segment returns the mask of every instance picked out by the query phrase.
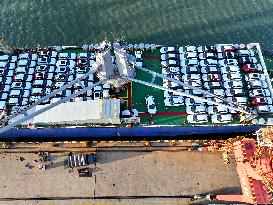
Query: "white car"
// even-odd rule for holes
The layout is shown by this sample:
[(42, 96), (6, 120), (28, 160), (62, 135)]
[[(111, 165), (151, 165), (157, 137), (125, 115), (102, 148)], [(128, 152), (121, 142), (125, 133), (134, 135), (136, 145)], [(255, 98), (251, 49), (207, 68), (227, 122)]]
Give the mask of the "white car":
[(164, 79), (163, 82), (163, 87), (168, 88), (176, 89), (177, 88), (181, 86), (177, 83), (169, 81)]
[(188, 123), (193, 123), (191, 124), (199, 123), (197, 124), (204, 123), (208, 123), (208, 116), (205, 114), (199, 114), (195, 115), (188, 115), (187, 118)]
[(243, 88), (243, 84), (242, 81), (225, 81), (224, 84), (224, 86), (226, 89), (231, 88)]
[[(250, 51), (248, 50), (238, 50), (236, 54), (237, 56), (241, 56), (241, 57), (245, 56), (246, 57), (250, 56)], [(253, 52), (253, 51), (252, 50), (252, 52)]]
[(237, 103), (241, 105), (246, 105), (247, 103), (247, 98), (245, 97), (228, 97), (227, 100), (231, 102)]
[(141, 59), (142, 57), (142, 51), (135, 51), (135, 56), (137, 59)]
[(184, 102), (183, 97), (179, 96), (171, 96), (173, 97), (169, 97), (164, 100), (165, 106), (179, 106), (184, 104)]
[(262, 106), (257, 106), (256, 108), (258, 113), (260, 114), (267, 113), (273, 113), (273, 106), (271, 105), (260, 105)]
[(201, 68), (201, 72), (204, 74), (208, 74), (206, 73), (210, 74), (214, 74), (213, 73), (215, 74), (220, 73), (219, 69), (215, 66), (202, 66)]
[(29, 62), (28, 60), (20, 60), (17, 62), (17, 66), (27, 66)]
[(194, 106), (189, 105), (191, 106), (186, 106), (186, 110), (187, 114), (205, 114), (207, 111), (206, 106), (202, 105), (192, 105)]
[(178, 50), (180, 54), (183, 54), (185, 52), (185, 48), (183, 47), (179, 47)]
[(219, 74), (203, 74), (202, 76), (202, 80), (206, 82), (207, 80), (207, 82), (214, 81), (221, 81), (221, 75)]
[(182, 59), (180, 62), (180, 64), (182, 67), (187, 66), (195, 66), (199, 65), (199, 63), (197, 59)]
[(225, 94), (225, 93), (224, 89), (213, 89), (209, 91), (211, 92), (209, 93), (211, 93), (218, 96), (224, 96)]
[(218, 65), (218, 61), (216, 60), (211, 59), (207, 59), (205, 60), (200, 60), (200, 66), (210, 66), (208, 65), (213, 66), (214, 66)]
[(219, 114), (215, 114), (211, 116), (211, 119), (212, 123), (217, 123), (215, 124), (220, 123), (228, 123), (232, 122), (233, 119), (231, 114), (222, 114), (224, 115)]
[(218, 60), (218, 65), (223, 67), (228, 66), (232, 66), (230, 65), (234, 66), (237, 66), (238, 65), (237, 60), (233, 59), (222, 59)]
[(221, 99), (213, 97), (207, 97), (207, 99), (211, 102), (207, 102), (208, 105), (216, 105), (212, 102), (220, 103), (224, 103), (225, 102)]
[(226, 73), (222, 75), (223, 82), (224, 81), (237, 80), (241, 81), (242, 79), (242, 77), (240, 73)]
[(179, 66), (179, 65), (178, 61), (174, 60), (168, 60), (166, 61), (161, 61), (161, 66), (164, 67), (175, 67)]
[(199, 55), (199, 59), (203, 60), (206, 59), (216, 59), (217, 57), (218, 56), (214, 53), (200, 53)]
[(161, 49), (160, 47), (160, 52), (161, 54), (168, 53), (175, 53), (176, 51), (175, 47), (162, 47)]
[(161, 54), (161, 60), (164, 61), (171, 59), (178, 59), (179, 57), (179, 55), (174, 53), (168, 53), (166, 54)]
[(219, 69), (221, 69), (221, 73), (223, 74), (232, 73), (237, 73), (241, 70), (240, 69), (238, 66), (234, 66), (230, 65), (231, 66), (224, 66)]
[(201, 72), (200, 68), (197, 66), (185, 66), (181, 68), (181, 73), (184, 74), (200, 74)]
[(110, 94), (109, 96), (109, 90), (103, 90), (102, 94), (103, 96), (103, 98), (109, 98)]
[(238, 65), (238, 61), (235, 59), (228, 59), (224, 60), (224, 61), (226, 65), (230, 65), (237, 66)]
[(78, 53), (78, 57), (77, 55), (78, 59), (87, 59), (88, 57), (88, 53)]
[(196, 51), (196, 47), (194, 46), (186, 46), (185, 48), (187, 52), (195, 52)]
[(178, 67), (169, 67), (168, 71), (171, 73), (180, 74), (180, 68)]
[(217, 52), (232, 51), (234, 50), (234, 46), (232, 45), (222, 45), (220, 44), (215, 46)]
[(226, 89), (225, 93), (227, 97), (238, 96), (245, 96), (245, 93), (243, 89), (241, 88), (237, 88), (235, 89)]
[[(187, 52), (186, 54), (186, 58), (191, 59), (197, 59), (198, 55), (196, 52)], [(180, 54), (180, 56), (181, 56), (181, 55)]]
[(19, 59), (29, 59), (29, 55), (31, 54), (27, 53), (22, 53), (20, 54), (19, 55)]
[(154, 101), (154, 97), (153, 96), (149, 96), (145, 98), (148, 111), (149, 114), (155, 114), (157, 111), (156, 106)]
[(208, 89), (223, 88), (223, 83), (221, 82), (205, 82), (204, 85), (204, 87)]
[(201, 53), (204, 52), (215, 52), (215, 47), (213, 46), (201, 46), (197, 47), (197, 52)]
[(265, 81), (266, 79), (266, 75), (261, 73), (249, 73), (249, 74), (245, 76), (245, 78), (247, 81), (258, 80)]
[(187, 75), (183, 75), (182, 78), (184, 81), (184, 82), (193, 81), (201, 81), (201, 77), (200, 74), (185, 74)]
[(253, 81), (248, 81), (248, 88), (253, 89), (255, 89), (260, 88), (258, 89), (263, 88), (268, 88), (268, 85), (266, 81), (255, 80)]
[(0, 57), (0, 61), (7, 61), (11, 58), (10, 57), (9, 55), (3, 55), (1, 56)]
[[(191, 90), (192, 88), (193, 87), (197, 88), (201, 89), (202, 87), (202, 82), (200, 81), (187, 81), (189, 82), (185, 82), (185, 84), (188, 84), (183, 87), (185, 88), (183, 89), (187, 90)], [(188, 87), (191, 86), (192, 86), (192, 87)], [(188, 85), (190, 86), (186, 86)], [(198, 91), (197, 93), (199, 93)]]
[(249, 96), (252, 97), (271, 97), (270, 91), (267, 89), (257, 89), (253, 90), (250, 90), (249, 92)]
[(228, 109), (226, 107), (222, 106), (217, 106), (213, 105), (215, 106), (208, 106), (208, 114), (212, 115), (215, 114), (226, 114), (228, 113)]
[(188, 96), (185, 100), (185, 104), (188, 105), (201, 105), (205, 106), (204, 101), (191, 98), (188, 98)]

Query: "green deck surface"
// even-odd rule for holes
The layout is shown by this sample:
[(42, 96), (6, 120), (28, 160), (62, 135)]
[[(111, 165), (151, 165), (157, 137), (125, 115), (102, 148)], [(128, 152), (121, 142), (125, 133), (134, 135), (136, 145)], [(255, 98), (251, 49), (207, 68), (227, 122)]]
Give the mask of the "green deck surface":
[[(136, 109), (140, 112), (147, 112), (147, 108), (145, 100), (146, 96), (150, 95), (154, 96), (157, 109), (157, 112), (186, 112), (186, 106), (176, 106), (168, 107), (164, 105), (164, 100), (163, 91), (158, 89), (154, 88), (148, 86), (133, 82), (132, 85), (132, 107)], [(147, 124), (150, 120), (156, 125), (174, 125), (195, 126), (187, 123), (187, 117), (185, 116), (141, 116), (141, 124)], [(143, 58), (143, 67), (161, 74), (160, 59), (149, 59)], [(141, 70), (137, 70), (137, 74), (136, 79), (144, 81), (149, 82), (153, 79), (151, 75)], [(272, 74), (271, 76), (273, 79), (273, 59), (265, 58), (265, 60), (268, 70), (272, 70)], [(159, 50), (149, 52), (143, 52), (141, 56), (160, 56)], [(246, 73), (241, 72), (243, 80), (242, 80), (245, 92), (247, 97), (249, 93), (249, 90), (247, 86), (247, 82), (244, 80)], [(239, 124), (240, 118), (238, 115), (233, 115), (233, 122), (229, 124)], [(154, 84), (162, 86), (162, 80), (159, 78), (155, 78)], [(259, 117), (267, 118), (273, 116), (267, 115), (260, 115)], [(249, 101), (246, 106), (250, 106)], [(209, 125), (214, 125), (211, 123), (206, 123)], [(210, 115), (209, 118), (209, 122), (210, 122)], [(257, 55), (258, 61), (259, 59)], [(250, 101), (249, 96), (248, 99)]]
[[(169, 107), (164, 106), (164, 100), (163, 91), (159, 89), (153, 88), (148, 86), (133, 82), (132, 85), (132, 107), (136, 109), (140, 112), (147, 112), (147, 106), (144, 98), (150, 95), (154, 96), (155, 101), (157, 109), (157, 112), (185, 112), (186, 110), (185, 106)], [(181, 125), (186, 123), (186, 116), (154, 116), (151, 119), (155, 125), (161, 124), (168, 125)], [(143, 59), (143, 67), (161, 74), (160, 59)], [(151, 75), (137, 69), (137, 79), (150, 82), (152, 79)], [(141, 56), (160, 56), (159, 50), (149, 52), (143, 52)], [(161, 78), (155, 78), (154, 84), (162, 86), (163, 83)], [(141, 124), (145, 124), (149, 121), (149, 117), (141, 117)]]

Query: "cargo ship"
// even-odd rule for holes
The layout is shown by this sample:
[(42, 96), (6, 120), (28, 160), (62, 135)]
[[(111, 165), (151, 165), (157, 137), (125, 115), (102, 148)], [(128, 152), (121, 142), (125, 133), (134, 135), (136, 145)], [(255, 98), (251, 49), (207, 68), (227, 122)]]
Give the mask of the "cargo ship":
[(209, 137), (229, 136), (255, 132), (262, 127), (273, 125), (273, 105), (272, 98), (273, 94), (271, 69), (267, 68), (260, 45), (256, 43), (242, 44), (220, 44), (209, 46), (184, 46), (180, 45), (168, 47), (163, 45), (149, 44), (129, 44), (121, 42), (95, 44), (79, 46), (50, 46), (42, 48), (28, 49), (19, 49), (8, 46), (5, 42), (1, 40), (0, 71), (1, 78), (0, 97), (1, 123), (0, 134), (1, 140), (58, 139), (129, 139), (138, 140), (143, 139), (166, 138)]

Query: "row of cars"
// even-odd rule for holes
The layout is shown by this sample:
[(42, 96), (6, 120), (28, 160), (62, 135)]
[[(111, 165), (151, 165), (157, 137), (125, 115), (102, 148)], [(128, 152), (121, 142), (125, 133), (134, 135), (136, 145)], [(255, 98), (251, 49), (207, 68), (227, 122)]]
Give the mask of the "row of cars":
[(188, 46), (186, 47), (181, 47), (177, 48), (173, 47), (163, 47), (160, 49), (161, 55), (161, 66), (164, 67), (189, 66), (217, 66), (236, 65), (234, 66), (245, 64), (257, 64), (257, 59), (256, 59), (254, 50), (245, 50), (247, 49), (239, 50), (231, 46), (221, 46), (216, 48), (212, 46), (208, 47), (209, 46), (201, 47)]
[(231, 114), (216, 114), (209, 116), (205, 114), (196, 114), (194, 115), (188, 115), (187, 118), (188, 123), (195, 124), (200, 124), (204, 123), (204, 124), (209, 122), (209, 118), (211, 119), (211, 123), (215, 124), (224, 123), (231, 123), (233, 120), (233, 118)]
[(239, 49), (239, 47), (234, 45), (216, 45), (214, 46), (196, 46), (172, 47), (161, 47), (160, 49), (160, 53), (176, 53), (193, 52), (204, 53), (211, 52), (215, 52), (219, 53), (224, 52), (233, 52)]
[[(245, 107), (250, 105), (255, 107), (258, 113), (273, 113), (273, 109), (270, 88), (267, 81), (268, 77), (263, 71), (263, 67), (258, 63), (253, 50), (242, 49), (242, 50), (223, 46), (217, 47), (190, 47), (165, 47), (161, 48), (161, 60), (162, 74), (180, 82), (175, 82), (163, 79), (163, 87), (175, 90), (174, 92), (164, 91), (164, 99), (165, 106), (186, 106), (187, 118), (189, 123), (207, 123), (209, 119), (214, 123), (229, 123), (233, 121), (232, 114), (237, 112), (221, 106), (214, 106), (213, 103), (205, 103), (199, 100), (182, 97), (176, 92), (181, 92), (203, 98), (220, 103), (228, 101), (240, 106)], [(206, 95), (205, 91), (209, 91), (211, 95)]]
[[(95, 57), (94, 53), (59, 53), (55, 51), (48, 50), (48, 51), (43, 50), (38, 53), (28, 52), (22, 53), (17, 56), (4, 55), (0, 56), (0, 76), (1, 80), (0, 89), (0, 97), (1, 105), (0, 109), (4, 108), (8, 105), (26, 105), (35, 101), (74, 80), (84, 75), (92, 69), (95, 62)], [(53, 102), (65, 97), (69, 96), (74, 93), (87, 86), (92, 86), (95, 82), (94, 75), (92, 74), (80, 82), (75, 84), (64, 91), (58, 94), (50, 100), (45, 101), (45, 103)], [(93, 99), (105, 98), (109, 97), (110, 86), (106, 84), (102, 86), (97, 86), (83, 94), (80, 95), (73, 100), (78, 101)]]

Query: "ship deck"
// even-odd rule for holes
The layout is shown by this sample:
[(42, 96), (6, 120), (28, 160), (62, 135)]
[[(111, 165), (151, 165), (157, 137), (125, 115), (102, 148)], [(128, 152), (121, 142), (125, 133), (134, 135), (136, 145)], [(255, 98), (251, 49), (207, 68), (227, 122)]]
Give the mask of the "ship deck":
[[(152, 121), (156, 124), (165, 125), (184, 125), (188, 123), (186, 117), (187, 115), (185, 106), (169, 107), (165, 107), (164, 102), (163, 91), (155, 88), (144, 85), (138, 83), (132, 82), (132, 106), (140, 112), (139, 114), (141, 118), (141, 124), (147, 124), (151, 119), (150, 115), (147, 112), (147, 106), (145, 101), (145, 97), (149, 95), (153, 95), (154, 96), (157, 108), (157, 112), (155, 116), (152, 117)], [(155, 50), (156, 51), (143, 52), (143, 66), (149, 69), (158, 73), (161, 73), (160, 60), (160, 54), (159, 49)], [(136, 78), (138, 79), (150, 81), (152, 76), (148, 74), (141, 71), (137, 70), (137, 74)], [(155, 83), (159, 84), (163, 83), (161, 79), (156, 79)]]
[[(19, 59), (15, 56), (17, 60), (14, 63), (11, 57), (10, 60), (2, 60), (2, 66), (6, 65), (2, 70), (6, 69), (4, 76), (7, 82), (2, 82), (3, 95), (1, 99), (4, 108), (9, 108), (7, 112), (11, 112), (13, 106), (22, 106), (33, 102), (42, 96), (44, 96), (46, 92), (50, 92), (57, 89), (58, 82), (66, 84), (76, 77), (74, 73), (83, 72), (76, 70), (79, 68), (78, 64), (79, 53), (86, 52), (80, 47), (62, 47), (62, 50), (57, 52), (64, 53), (68, 56), (73, 54), (76, 58), (72, 60), (65, 59), (65, 60), (57, 55), (57, 57), (51, 57), (50, 49), (46, 48), (41, 51), (24, 51), (28, 56), (32, 53), (39, 57), (39, 60), (27, 60)], [(111, 98), (122, 98), (126, 105), (121, 109), (136, 109), (139, 113), (141, 125), (157, 125), (188, 126), (221, 126), (236, 125), (240, 124), (240, 114), (238, 111), (234, 114), (228, 110), (224, 111), (223, 113), (233, 114), (231, 118), (223, 123), (212, 123), (212, 115), (217, 116), (221, 116), (221, 111), (216, 111), (208, 112), (209, 103), (202, 105), (205, 111), (199, 113), (206, 115), (206, 122), (197, 124), (190, 123), (187, 119), (189, 113), (196, 117), (199, 111), (186, 113), (186, 108), (195, 109), (195, 107), (191, 107), (196, 103), (186, 103), (185, 98), (180, 98), (182, 102), (177, 103), (178, 106), (166, 106), (164, 100), (170, 103), (169, 99), (173, 99), (172, 94), (169, 94), (168, 98), (165, 99), (163, 90), (158, 89), (135, 82), (132, 82), (127, 84), (126, 88), (119, 93), (115, 93), (112, 89), (107, 90), (108, 95), (104, 96), (101, 88), (99, 96), (95, 98), (98, 99), (108, 98), (110, 94)], [(141, 60), (144, 68), (155, 72), (161, 74), (162, 72), (160, 46), (156, 49), (144, 49), (141, 54)], [(245, 90), (237, 96), (243, 96), (246, 101), (246, 106), (250, 108), (250, 98), (249, 96), (250, 90), (254, 90), (265, 85), (258, 85), (258, 87), (252, 88), (245, 79), (246, 73), (241, 70), (241, 64), (239, 65), (237, 73), (242, 79), (236, 81), (241, 81), (242, 85), (238, 86), (240, 89)], [(254, 125), (258, 125), (273, 124), (272, 110), (268, 110), (263, 114), (259, 114), (256, 121), (251, 123)], [(154, 97), (157, 111), (153, 116), (148, 113), (145, 97), (151, 95)], [(140, 69), (136, 69), (136, 80), (140, 80), (146, 82), (152, 82), (152, 76)], [(54, 79), (42, 79), (34, 85), (34, 72), (37, 73), (45, 72), (54, 76)], [(179, 72), (175, 77), (179, 78), (179, 81), (187, 83), (193, 82), (197, 79), (182, 79), (182, 77), (189, 76), (187, 72), (183, 73), (181, 69), (186, 66), (179, 65)], [(265, 56), (265, 61), (270, 78), (273, 79), (273, 58), (269, 56)], [(71, 67), (72, 74), (58, 70), (62, 61), (69, 63), (74, 62), (73, 68)], [(212, 82), (214, 80), (204, 80), (200, 77), (206, 74), (210, 74), (210, 71), (198, 73), (200, 81), (202, 81), (201, 90), (205, 88), (211, 91), (215, 89), (209, 85), (205, 86), (208, 81)], [(22, 71), (17, 72), (17, 68), (22, 68), (19, 63), (25, 63), (25, 61), (36, 64), (31, 68), (35, 71), (26, 71), (22, 73)], [(77, 98), (73, 101), (95, 99), (93, 91), (89, 93), (85, 93)], [(58, 96), (53, 97), (47, 102), (45, 104), (58, 100), (69, 95), (69, 92), (59, 93)], [(232, 88), (224, 88), (222, 79), (216, 81), (222, 85), (216, 88), (216, 89), (225, 93), (226, 91), (234, 89), (234, 85)], [(95, 63), (95, 58), (91, 58), (91, 54), (94, 55), (94, 50), (84, 53), (90, 57), (90, 67), (88, 62), (88, 69), (93, 69), (91, 62)], [(83, 84), (95, 83), (99, 80), (95, 74), (92, 79), (85, 79)], [(156, 77), (153, 83), (161, 87), (163, 86), (162, 78)], [(37, 93), (37, 88), (34, 93), (31, 86), (40, 88), (43, 85), (47, 87), (42, 89), (44, 93)], [(257, 59), (257, 63), (261, 63), (261, 58), (254, 48), (253, 56)], [(73, 93), (78, 91), (78, 84), (68, 89)], [(39, 65), (47, 66), (46, 71), (37, 70)], [(16, 87), (15, 84), (17, 81), (22, 83), (25, 87), (21, 88)], [(262, 81), (272, 90), (270, 81), (266, 78), (268, 82)], [(221, 79), (226, 72), (221, 72), (221, 74), (218, 73)], [(136, 55), (132, 48), (129, 52), (133, 55)], [(12, 77), (9, 71), (16, 72)], [(7, 62), (10, 61), (9, 67), (3, 62)], [(128, 126), (139, 126), (139, 124), (137, 123)], [(198, 64), (205, 60), (200, 60), (198, 56)], [(18, 89), (23, 89), (23, 91), (18, 94)], [(49, 71), (51, 64), (54, 69)], [(257, 107), (252, 106), (253, 110), (257, 110)], [(41, 61), (42, 59), (46, 59), (47, 63)], [(168, 85), (168, 87), (174, 90), (178, 87), (173, 88)], [(40, 52), (46, 53), (47, 58)], [(173, 71), (167, 71), (170, 73), (174, 76)], [(58, 78), (63, 75), (66, 79)], [(204, 51), (200, 52), (197, 52), (199, 56)], [(23, 75), (28, 77), (26, 78), (21, 79)], [(193, 91), (193, 89), (187, 90), (183, 88), (186, 91)], [(24, 85), (25, 81), (29, 86)], [(273, 108), (270, 102), (268, 102), (269, 105)], [(25, 68), (30, 68), (28, 64)], [(18, 79), (13, 78), (18, 75)], [(221, 59), (218, 63), (225, 60)], [(232, 59), (230, 60), (235, 60), (237, 63), (237, 59)], [(8, 94), (13, 91), (12, 95)], [(210, 106), (213, 110), (215, 107)], [(184, 49), (186, 47), (178, 47)], [(191, 59), (190, 57), (185, 60)]]
[[(169, 107), (165, 106), (164, 101), (163, 91), (155, 88), (144, 85), (134, 82), (131, 83), (132, 88), (131, 95), (132, 93), (131, 101), (132, 107), (136, 109), (140, 112), (140, 119), (141, 124), (147, 124), (152, 121), (154, 125), (166, 125), (189, 126), (193, 126), (193, 124), (188, 123), (187, 120), (186, 105), (176, 106), (171, 106)], [(160, 52), (158, 48), (157, 50), (153, 51), (143, 51), (142, 55), (143, 57), (143, 67), (161, 74), (162, 70), (160, 63), (161, 63), (160, 56)], [(147, 106), (145, 100), (148, 95), (154, 96), (157, 109), (157, 113), (154, 115), (150, 115), (147, 111)], [(273, 58), (269, 56), (264, 58), (271, 80), (273, 78)], [(142, 80), (147, 81), (151, 81), (151, 75), (139, 70), (137, 70), (136, 78)], [(240, 117), (237, 115), (233, 115), (233, 122), (224, 124), (224, 125), (235, 124), (240, 122)], [(154, 83), (161, 85), (163, 84), (162, 80), (157, 77)], [(260, 114), (259, 117), (263, 118), (263, 117), (267, 118), (269, 115)], [(244, 89), (248, 92), (247, 84), (244, 81)], [(243, 72), (241, 72), (243, 79), (246, 74)], [(249, 106), (250, 97), (248, 98), (247, 106)], [(206, 125), (216, 125), (211, 123), (206, 123)]]

